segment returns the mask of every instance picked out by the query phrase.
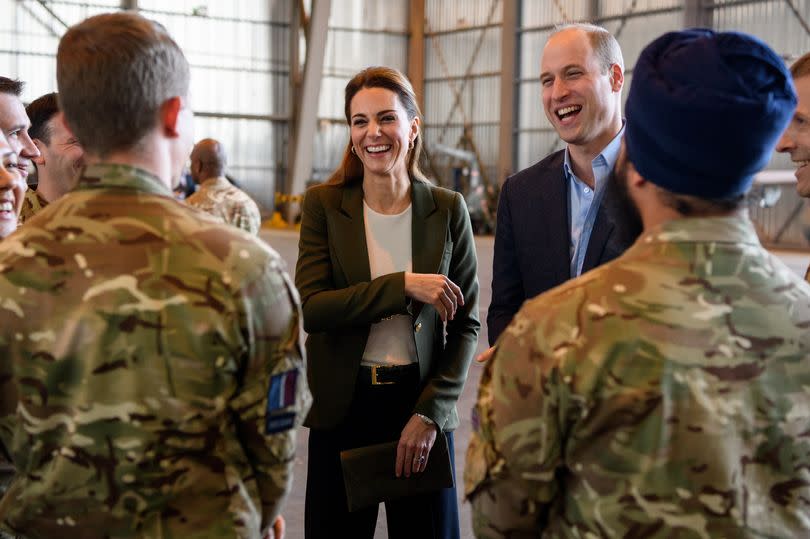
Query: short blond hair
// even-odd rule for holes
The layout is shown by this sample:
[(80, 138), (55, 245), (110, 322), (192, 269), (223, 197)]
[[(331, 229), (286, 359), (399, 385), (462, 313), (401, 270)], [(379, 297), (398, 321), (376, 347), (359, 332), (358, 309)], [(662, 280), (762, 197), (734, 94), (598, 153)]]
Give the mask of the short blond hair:
[(549, 38), (561, 32), (573, 29), (583, 31), (587, 36), (592, 48), (604, 71), (608, 71), (611, 65), (616, 64), (624, 71), (624, 66), (623, 55), (619, 44), (615, 37), (605, 28), (590, 23), (581, 22), (577, 23), (567, 23), (556, 26)]
[(790, 68), (791, 74), (794, 79), (810, 75), (810, 53), (806, 53), (792, 64)]
[(86, 151), (103, 157), (114, 151), (128, 150), (136, 146), (156, 124), (158, 111), (166, 100), (174, 96), (184, 97), (188, 95), (190, 76), (189, 66), (181, 50), (162, 25), (131, 12), (120, 12), (93, 16), (70, 28), (60, 41), (57, 54), (57, 79), (60, 105), (68, 125)]

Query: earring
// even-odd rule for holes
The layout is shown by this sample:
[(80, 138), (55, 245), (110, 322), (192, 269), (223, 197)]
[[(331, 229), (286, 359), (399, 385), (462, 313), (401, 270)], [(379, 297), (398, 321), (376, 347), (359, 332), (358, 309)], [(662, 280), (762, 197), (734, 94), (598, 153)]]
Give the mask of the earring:
[(351, 153), (355, 154), (356, 156), (356, 151), (354, 146), (352, 144), (351, 149)]

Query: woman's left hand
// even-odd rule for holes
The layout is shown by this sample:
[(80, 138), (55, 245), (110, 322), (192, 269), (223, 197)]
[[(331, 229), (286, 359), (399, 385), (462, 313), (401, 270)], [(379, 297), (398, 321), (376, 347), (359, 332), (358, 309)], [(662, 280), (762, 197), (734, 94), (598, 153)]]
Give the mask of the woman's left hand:
[(396, 477), (400, 477), (404, 473), (405, 477), (410, 477), (410, 473), (420, 473), (425, 470), (431, 449), (437, 437), (437, 426), (426, 424), (421, 418), (414, 414), (403, 429), (398, 443), (395, 470)]

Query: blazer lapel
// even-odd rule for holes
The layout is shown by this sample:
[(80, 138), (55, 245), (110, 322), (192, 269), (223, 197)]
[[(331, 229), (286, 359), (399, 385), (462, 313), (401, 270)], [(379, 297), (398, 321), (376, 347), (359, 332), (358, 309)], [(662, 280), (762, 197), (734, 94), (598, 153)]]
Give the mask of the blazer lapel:
[(568, 214), (568, 184), (563, 167), (563, 155), (561, 151), (560, 158), (551, 163), (547, 181), (542, 182), (537, 188), (544, 200), (536, 210), (540, 217), (539, 221), (545, 221), (544, 226), (535, 232), (542, 238), (547, 247), (544, 251), (547, 260), (540, 262), (549, 265), (552, 269), (556, 284), (567, 281), (570, 277), (570, 228)]
[(602, 254), (607, 244), (614, 227), (613, 223), (608, 219), (606, 210), (602, 199), (599, 206), (586, 250), (585, 257), (583, 263), (582, 274), (598, 266), (602, 258)]
[(357, 182), (344, 188), (341, 206), (334, 220), (334, 230), (330, 231), (335, 253), (348, 284), (353, 284), (370, 281), (370, 271), (364, 224), (363, 209), (363, 192), (361, 183)]
[(440, 266), (445, 245), (446, 235), (446, 224), (443, 219), (443, 213), (438, 211), (429, 185), (418, 181), (413, 181), (411, 193), (412, 199), (412, 251), (413, 273), (437, 273)]

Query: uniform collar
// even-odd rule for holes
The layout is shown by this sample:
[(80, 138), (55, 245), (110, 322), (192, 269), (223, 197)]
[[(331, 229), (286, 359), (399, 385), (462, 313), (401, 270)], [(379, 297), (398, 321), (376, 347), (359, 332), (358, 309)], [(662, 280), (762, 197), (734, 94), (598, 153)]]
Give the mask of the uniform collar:
[(747, 217), (731, 216), (729, 217), (704, 217), (675, 219), (662, 224), (642, 234), (638, 241), (643, 244), (662, 243), (695, 243), (704, 242), (746, 244), (759, 245), (760, 243), (754, 226)]
[(217, 176), (215, 177), (211, 177), (207, 178), (200, 182), (199, 186), (207, 186), (211, 187), (218, 186), (231, 186), (230, 182), (223, 176)]
[(127, 189), (172, 197), (172, 192), (161, 180), (151, 173), (139, 168), (127, 165), (117, 164), (96, 164), (87, 166), (82, 173), (77, 189), (82, 190), (110, 188)]

